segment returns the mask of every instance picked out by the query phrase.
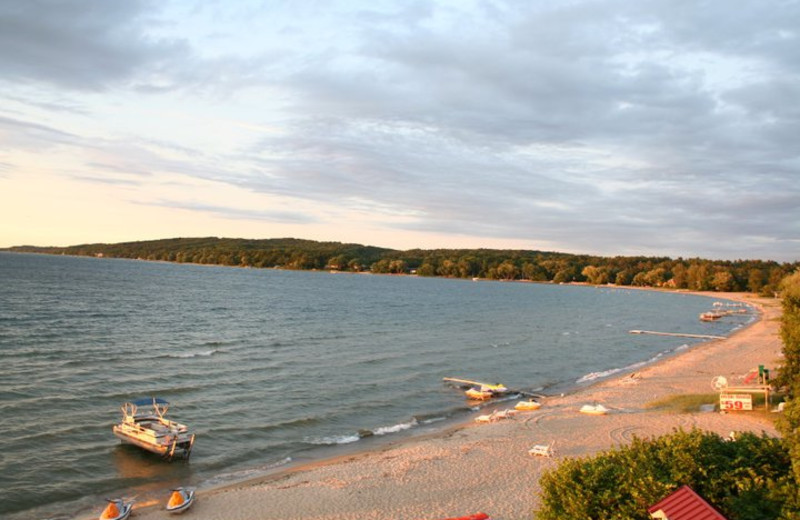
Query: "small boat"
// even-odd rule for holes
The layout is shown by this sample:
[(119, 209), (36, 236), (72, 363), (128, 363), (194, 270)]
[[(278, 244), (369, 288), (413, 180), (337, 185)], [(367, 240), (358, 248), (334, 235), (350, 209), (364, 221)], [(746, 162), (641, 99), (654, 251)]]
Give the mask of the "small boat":
[(601, 404), (589, 405), (588, 404), (581, 407), (580, 412), (585, 414), (596, 415), (603, 415), (608, 414), (609, 410)]
[(715, 321), (721, 318), (724, 314), (720, 312), (712, 311), (708, 311), (710, 312), (706, 312), (699, 314), (699, 319), (706, 322)]
[(179, 487), (180, 488), (173, 489), (166, 507), (166, 511), (173, 514), (179, 514), (184, 512), (189, 509), (193, 503), (195, 498), (195, 489)]
[(509, 389), (500, 383), (493, 384), (454, 378), (444, 378), (444, 381), (450, 382), (463, 383), (470, 386), (465, 392), (465, 393), (468, 398), (475, 400), (485, 400), (500, 396), (509, 392)]
[(99, 517), (99, 520), (126, 520), (130, 515), (132, 510), (133, 500), (127, 501), (127, 503), (124, 499), (118, 498), (120, 499), (107, 499), (108, 504)]
[(541, 407), (541, 403), (540, 403), (534, 399), (531, 399), (527, 401), (521, 401), (516, 404), (515, 407), (516, 410), (525, 411), (536, 410)]
[(177, 454), (188, 459), (196, 436), (184, 425), (170, 420), (165, 417), (169, 404), (166, 400), (158, 398), (145, 398), (126, 403), (121, 407), (123, 416), (122, 422), (112, 427), (112, 432), (124, 442), (134, 445), (170, 460)]
[(478, 513), (459, 517), (454, 517), (443, 519), (446, 520), (491, 520), (490, 516), (484, 513)]
[(465, 391), (465, 395), (470, 399), (475, 400), (485, 400), (490, 399), (496, 395), (492, 391), (479, 388), (470, 388)]

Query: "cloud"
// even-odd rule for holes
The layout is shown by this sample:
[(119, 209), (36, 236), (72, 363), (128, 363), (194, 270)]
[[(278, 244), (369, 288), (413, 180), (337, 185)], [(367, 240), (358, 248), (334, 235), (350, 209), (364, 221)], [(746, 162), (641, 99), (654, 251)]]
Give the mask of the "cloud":
[(168, 70), (171, 64), (187, 53), (186, 43), (179, 40), (159, 40), (149, 37), (144, 30), (147, 23), (152, 22), (152, 12), (159, 3), (142, 0), (127, 0), (123, 2), (108, 2), (101, 0), (64, 0), (56, 2), (41, 0), (30, 0), (23, 2), (3, 2), (0, 6), (0, 73), (6, 81), (27, 82), (44, 82), (56, 86), (80, 90), (99, 91), (105, 90), (118, 83), (141, 82), (151, 83)]
[(53, 126), (25, 120), (24, 118), (13, 118), (0, 115), (0, 136), (5, 147), (16, 149), (25, 149), (34, 151), (53, 146), (73, 144), (78, 140), (78, 136), (61, 130)]
[(290, 224), (311, 224), (317, 222), (316, 218), (305, 213), (285, 211), (249, 209), (227, 206), (206, 204), (201, 202), (186, 202), (175, 200), (161, 200), (152, 202), (143, 202), (139, 204), (185, 210), (233, 220), (261, 220), (267, 222), (276, 222)]

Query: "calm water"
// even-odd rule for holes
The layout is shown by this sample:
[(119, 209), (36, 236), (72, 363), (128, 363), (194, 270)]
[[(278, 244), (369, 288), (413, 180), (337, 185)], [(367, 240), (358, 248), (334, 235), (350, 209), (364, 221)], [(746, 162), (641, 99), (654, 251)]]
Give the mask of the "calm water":
[[(471, 413), (462, 394), (441, 382), (445, 375), (500, 382), (513, 389), (560, 391), (681, 349), (696, 340), (627, 334), (632, 329), (727, 335), (748, 317), (700, 323), (698, 314), (711, 308), (712, 299), (688, 295), (605, 288), (227, 268), (101, 259), (0, 253), (0, 518), (68, 518), (91, 513), (106, 496), (139, 494), (141, 502), (179, 484), (207, 487), (332, 454), (343, 448), (368, 448), (380, 442), (429, 431)], [(118, 442), (110, 432), (124, 400), (157, 395), (172, 402), (171, 417), (192, 426), (198, 438), (190, 461), (169, 463)]]

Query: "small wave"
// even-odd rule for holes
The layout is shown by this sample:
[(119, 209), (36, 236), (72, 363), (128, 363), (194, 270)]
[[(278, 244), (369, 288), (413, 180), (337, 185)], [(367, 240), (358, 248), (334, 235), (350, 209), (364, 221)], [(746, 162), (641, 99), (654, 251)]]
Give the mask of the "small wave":
[(360, 430), (355, 434), (349, 434), (337, 436), (330, 436), (311, 438), (306, 438), (304, 441), (314, 445), (334, 445), (349, 444), (360, 440), (367, 437), (388, 435), (411, 429), (419, 424), (416, 418), (412, 418), (410, 421), (390, 426), (383, 427), (379, 427), (373, 430), (368, 429)]
[(441, 422), (446, 420), (446, 418), (444, 417), (438, 416), (440, 417), (434, 417), (420, 421), (421, 424), (426, 425), (434, 423)]
[(412, 420), (408, 422), (404, 423), (400, 423), (392, 426), (382, 427), (373, 430), (373, 434), (378, 436), (383, 435), (391, 434), (410, 429), (418, 425), (416, 418), (412, 418)]
[(448, 416), (459, 411), (464, 411), (464, 407), (454, 409), (450, 412), (443, 412), (428, 414), (419, 414), (414, 416), (414, 418), (418, 423), (423, 425), (446, 420)]
[(583, 376), (576, 381), (579, 384), (597, 380), (598, 379), (605, 378), (618, 373), (639, 368), (655, 361), (664, 355), (660, 353), (647, 361), (634, 363), (628, 366), (609, 369), (604, 371), (593, 372)]
[(197, 352), (171, 353), (167, 354), (161, 357), (179, 359), (183, 359), (199, 357), (206, 357), (211, 356), (218, 353), (222, 353), (224, 351), (217, 349), (210, 350)]
[(219, 474), (211, 478), (204, 482), (207, 486), (211, 487), (226, 483), (246, 480), (252, 478), (257, 477), (268, 471), (284, 466), (292, 462), (292, 457), (285, 457), (285, 458), (265, 465), (254, 468), (250, 468), (232, 472)]
[(322, 437), (318, 438), (307, 438), (304, 442), (315, 445), (335, 445), (348, 444), (359, 441), (362, 437), (356, 434), (351, 435), (333, 436)]
[(656, 355), (645, 361), (638, 362), (622, 367), (613, 368), (603, 371), (594, 372), (584, 375), (575, 382), (578, 384), (585, 383), (608, 377), (621, 372), (630, 371), (634, 370), (655, 362), (662, 358), (665, 355), (674, 352), (680, 352), (691, 347), (687, 344), (683, 344), (674, 349), (670, 349), (657, 353)]

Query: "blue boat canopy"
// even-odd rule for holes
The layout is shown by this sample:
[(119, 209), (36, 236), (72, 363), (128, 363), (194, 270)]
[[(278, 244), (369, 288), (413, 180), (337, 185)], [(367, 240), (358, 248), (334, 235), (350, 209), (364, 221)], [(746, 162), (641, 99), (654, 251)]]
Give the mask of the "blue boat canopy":
[(169, 403), (165, 400), (161, 398), (143, 398), (132, 401), (131, 400), (131, 404), (138, 406), (144, 406), (156, 404), (161, 405), (168, 405)]

